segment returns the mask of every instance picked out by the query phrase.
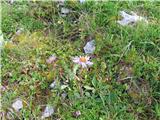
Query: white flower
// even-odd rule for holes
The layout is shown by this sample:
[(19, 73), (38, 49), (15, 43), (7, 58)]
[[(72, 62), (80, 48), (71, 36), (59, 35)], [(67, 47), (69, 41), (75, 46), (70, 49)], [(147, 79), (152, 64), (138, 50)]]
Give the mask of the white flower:
[(147, 23), (149, 22), (143, 17), (139, 16), (135, 13), (132, 11), (131, 10), (131, 14), (127, 14), (126, 12), (122, 11), (120, 11), (120, 15), (124, 18), (121, 20), (117, 21), (120, 25), (125, 26), (125, 25), (134, 24), (139, 21), (145, 21)]
[(6, 87), (5, 87), (1, 85), (0, 84), (0, 89), (1, 91), (5, 91), (6, 89)]
[(90, 57), (86, 56), (81, 56), (79, 57), (75, 57), (73, 58), (73, 62), (78, 64), (82, 66), (82, 68), (86, 68), (88, 66), (92, 66), (93, 64), (94, 63), (90, 61)]

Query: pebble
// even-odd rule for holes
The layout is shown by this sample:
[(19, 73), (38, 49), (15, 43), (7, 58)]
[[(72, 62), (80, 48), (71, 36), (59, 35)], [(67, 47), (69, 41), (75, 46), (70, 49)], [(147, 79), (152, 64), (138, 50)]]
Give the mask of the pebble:
[(120, 15), (124, 18), (122, 19), (117, 21), (120, 25), (125, 26), (126, 25), (130, 25), (131, 24), (132, 25), (139, 21), (143, 21), (147, 23), (149, 22), (143, 17), (139, 16), (135, 13), (132, 11), (131, 14), (129, 14), (124, 11), (120, 11)]
[(14, 108), (14, 110), (18, 112), (19, 111), (21, 111), (19, 110), (23, 108), (23, 104), (22, 100), (18, 99), (12, 104), (12, 108)]
[(47, 105), (43, 113), (42, 114), (41, 120), (42, 119), (44, 119), (51, 116), (54, 112), (54, 108), (52, 106), (48, 105)]
[(87, 43), (84, 47), (84, 52), (87, 54), (93, 54), (93, 53), (95, 50), (95, 40), (92, 40), (88, 42)]

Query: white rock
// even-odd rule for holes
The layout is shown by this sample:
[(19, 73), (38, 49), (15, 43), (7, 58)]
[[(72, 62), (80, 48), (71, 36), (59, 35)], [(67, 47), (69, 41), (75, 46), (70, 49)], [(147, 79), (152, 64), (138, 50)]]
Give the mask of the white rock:
[(16, 1), (14, 0), (9, 0), (9, 3), (12, 4)]
[(53, 89), (56, 85), (56, 81), (54, 81), (50, 84), (50, 88), (52, 88)]
[(67, 93), (65, 92), (61, 94), (61, 95), (64, 100), (67, 96)]
[(61, 17), (66, 17), (66, 14), (60, 14)]
[(7, 42), (5, 41), (4, 41), (2, 32), (1, 31), (0, 29), (0, 50), (1, 50), (4, 44), (5, 43)]
[(66, 1), (64, 0), (58, 0), (56, 1), (64, 3)]
[(42, 119), (43, 119), (47, 117), (50, 117), (54, 112), (54, 108), (52, 106), (48, 105), (47, 105), (43, 113), (42, 114), (41, 120)]
[(95, 41), (94, 40), (87, 42), (87, 43), (84, 48), (84, 52), (87, 54), (92, 54), (95, 50)]
[(23, 108), (23, 104), (21, 100), (19, 99), (17, 99), (12, 105), (12, 106), (14, 109), (14, 110), (18, 112), (19, 110)]
[(82, 3), (83, 3), (87, 0), (79, 0), (81, 4)]
[(67, 14), (71, 11), (67, 8), (62, 7), (61, 10), (61, 14)]
[(139, 16), (135, 13), (132, 11), (131, 10), (131, 14), (127, 14), (126, 12), (122, 11), (120, 11), (120, 15), (124, 18), (121, 20), (117, 21), (120, 25), (125, 26), (125, 25), (134, 24), (139, 21), (145, 21), (147, 23), (149, 22), (143, 17)]

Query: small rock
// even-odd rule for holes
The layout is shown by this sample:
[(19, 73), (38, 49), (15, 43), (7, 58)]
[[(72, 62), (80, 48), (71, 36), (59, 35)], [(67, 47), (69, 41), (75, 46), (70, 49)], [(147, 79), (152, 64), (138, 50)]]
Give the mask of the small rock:
[(149, 22), (143, 17), (139, 16), (135, 13), (132, 11), (131, 14), (127, 14), (126, 12), (122, 11), (120, 11), (120, 15), (124, 18), (121, 20), (117, 21), (120, 25), (125, 26), (125, 25), (134, 24), (139, 21), (145, 21), (147, 23)]
[(65, 2), (65, 0), (58, 0), (59, 5), (63, 6)]
[(79, 0), (81, 4), (82, 3), (83, 3), (87, 0)]
[(87, 42), (87, 43), (84, 48), (84, 52), (87, 54), (92, 54), (95, 50), (95, 40), (94, 40)]
[(67, 8), (62, 7), (61, 10), (61, 14), (67, 14), (71, 11)]
[(67, 96), (67, 93), (65, 92), (61, 94), (61, 95), (64, 100)]
[(12, 105), (12, 106), (14, 109), (14, 110), (18, 112), (19, 110), (23, 108), (23, 104), (21, 100), (19, 99), (17, 99)]
[(50, 88), (53, 88), (51, 89), (55, 88), (56, 84), (56, 81), (55, 81), (50, 84)]
[(61, 17), (66, 17), (66, 14), (60, 14)]
[(9, 3), (12, 4), (16, 1), (14, 0), (9, 0)]
[(51, 64), (56, 61), (57, 57), (54, 55), (53, 55), (49, 57), (46, 61), (48, 64)]
[(81, 113), (78, 109), (78, 111), (73, 112), (73, 117), (77, 118), (78, 117), (82, 114)]
[(0, 30), (0, 49), (3, 45), (3, 43), (7, 42), (5, 41), (4, 41), (2, 32)]
[(54, 112), (54, 108), (52, 106), (48, 105), (47, 105), (43, 113), (42, 114), (41, 120), (42, 119), (43, 119), (51, 116)]

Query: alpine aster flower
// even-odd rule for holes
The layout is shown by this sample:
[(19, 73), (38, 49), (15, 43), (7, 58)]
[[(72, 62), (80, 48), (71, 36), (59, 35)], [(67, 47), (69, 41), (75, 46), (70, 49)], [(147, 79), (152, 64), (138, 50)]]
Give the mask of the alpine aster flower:
[(57, 57), (54, 55), (53, 55), (49, 57), (46, 61), (48, 64), (51, 64), (56, 61)]
[(78, 64), (82, 66), (82, 68), (87, 68), (87, 66), (92, 66), (93, 64), (94, 63), (90, 61), (90, 57), (86, 56), (81, 56), (79, 57), (75, 57), (73, 58), (73, 62)]

